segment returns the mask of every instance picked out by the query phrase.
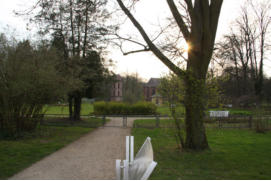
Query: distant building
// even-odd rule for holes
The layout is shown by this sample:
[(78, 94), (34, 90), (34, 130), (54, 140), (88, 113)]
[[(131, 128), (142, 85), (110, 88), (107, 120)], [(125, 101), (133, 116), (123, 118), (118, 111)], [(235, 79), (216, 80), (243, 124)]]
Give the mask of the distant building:
[[(147, 82), (149, 83), (144, 84), (144, 95), (145, 101), (151, 101), (155, 103), (157, 102), (155, 101), (151, 100), (153, 99), (157, 99), (155, 98), (159, 97), (157, 91), (157, 89), (160, 83), (160, 79), (158, 78), (152, 78)], [(157, 104), (159, 104), (158, 102)]]
[(151, 100), (152, 103), (158, 105), (162, 105), (163, 103), (163, 98), (160, 94), (156, 93), (157, 94), (152, 95)]
[(118, 76), (117, 74), (116, 79), (112, 86), (111, 91), (110, 101), (122, 101), (123, 99), (123, 79), (119, 74)]
[[(145, 101), (153, 102), (155, 104), (160, 105), (163, 103), (163, 99), (161, 95), (157, 93), (157, 89), (160, 83), (160, 79), (158, 78), (151, 78), (148, 82), (143, 85), (144, 97)], [(123, 76), (122, 78), (119, 74), (118, 76), (117, 74), (115, 82), (112, 85), (111, 90), (110, 101), (123, 101)]]

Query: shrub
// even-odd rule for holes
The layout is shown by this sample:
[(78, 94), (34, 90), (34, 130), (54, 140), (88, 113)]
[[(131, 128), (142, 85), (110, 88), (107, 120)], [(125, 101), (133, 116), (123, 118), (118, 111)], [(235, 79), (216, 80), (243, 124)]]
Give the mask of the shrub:
[(94, 102), (93, 107), (94, 114), (101, 115), (103, 114), (107, 114), (107, 109), (106, 102), (102, 101), (98, 102)]
[(131, 106), (133, 108), (129, 109), (132, 111), (132, 114), (140, 114), (145, 115), (156, 114), (156, 107), (153, 103), (149, 102), (139, 102)]
[(261, 118), (256, 118), (254, 122), (255, 123), (255, 127), (254, 128), (257, 133), (266, 133), (268, 130), (268, 120)]
[(147, 115), (156, 114), (156, 107), (153, 103), (147, 102), (139, 102), (135, 104), (131, 104), (119, 102), (95, 102), (94, 105), (94, 114), (99, 115)]
[[(12, 46), (7, 45), (0, 47), (2, 53), (0, 57), (0, 132), (2, 137), (16, 137), (21, 136), (26, 132), (34, 131), (37, 126), (40, 119), (42, 119), (43, 115), (42, 109), (45, 104), (57, 102), (56, 101), (61, 97), (67, 93), (66, 81), (64, 77), (62, 77), (56, 69), (56, 65), (59, 60), (55, 51), (45, 46), (42, 46), (37, 49), (33, 48), (28, 41), (24, 41)], [(5, 42), (0, 42), (1, 44), (5, 44)]]

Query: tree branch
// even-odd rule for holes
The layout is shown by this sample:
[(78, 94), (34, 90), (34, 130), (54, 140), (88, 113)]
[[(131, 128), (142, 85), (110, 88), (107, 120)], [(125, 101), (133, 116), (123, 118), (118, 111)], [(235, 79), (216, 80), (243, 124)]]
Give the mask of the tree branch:
[(174, 0), (167, 0), (167, 2), (171, 10), (173, 16), (180, 29), (183, 34), (186, 41), (189, 42), (190, 37), (190, 33), (185, 23), (174, 2)]
[(127, 55), (135, 53), (143, 52), (152, 51), (148, 48), (144, 48), (146, 49), (136, 50), (127, 52), (123, 52), (122, 51), (123, 55)]
[(203, 21), (204, 23), (203, 22), (204, 33), (208, 33), (209, 35), (210, 25), (210, 13), (209, 0), (202, 0), (201, 4), (202, 2), (203, 16)]
[(192, 20), (194, 15), (193, 11), (193, 7), (192, 0), (185, 0), (189, 14), (191, 18)]
[(213, 42), (214, 42), (216, 35), (218, 22), (221, 9), (223, 1), (224, 0), (211, 0), (210, 11), (210, 19), (211, 17), (210, 21), (211, 31), (213, 36), (212, 38)]
[(139, 42), (128, 38), (121, 37), (120, 35), (116, 34), (113, 35), (117, 36), (118, 39), (120, 39), (131, 42), (138, 45), (142, 46), (146, 48), (147, 46), (142, 43)]
[(185, 71), (184, 71), (177, 66), (168, 59), (153, 43), (148, 36), (143, 28), (130, 12), (125, 6), (122, 1), (123, 0), (116, 0), (123, 11), (128, 17), (133, 24), (137, 29), (149, 47), (149, 48), (156, 56), (158, 58), (172, 71), (176, 74), (180, 76), (183, 76), (185, 73)]

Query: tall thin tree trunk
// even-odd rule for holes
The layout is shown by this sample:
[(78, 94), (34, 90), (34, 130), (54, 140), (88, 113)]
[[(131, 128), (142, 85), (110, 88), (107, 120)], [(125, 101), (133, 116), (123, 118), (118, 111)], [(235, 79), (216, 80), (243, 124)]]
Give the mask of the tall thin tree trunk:
[(74, 97), (74, 120), (76, 121), (80, 121), (81, 104), (81, 94), (78, 92), (77, 91)]
[(72, 120), (73, 120), (73, 96), (72, 95), (68, 95), (69, 110), (69, 119)]
[(85, 26), (84, 35), (83, 50), (83, 56), (85, 59), (86, 55), (86, 50), (87, 42), (88, 28), (88, 9), (89, 5), (87, 4), (86, 4), (85, 19)]
[(71, 36), (72, 40), (72, 51), (73, 55), (72, 53), (73, 57), (75, 54), (75, 45), (74, 30), (73, 15), (73, 0), (68, 1), (70, 2), (70, 22), (72, 37)]

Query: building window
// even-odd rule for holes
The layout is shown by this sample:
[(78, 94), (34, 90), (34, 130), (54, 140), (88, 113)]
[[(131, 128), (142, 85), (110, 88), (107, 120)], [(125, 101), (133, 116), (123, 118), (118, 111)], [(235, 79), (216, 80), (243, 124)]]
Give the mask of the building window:
[(155, 88), (152, 88), (152, 95), (155, 95)]

